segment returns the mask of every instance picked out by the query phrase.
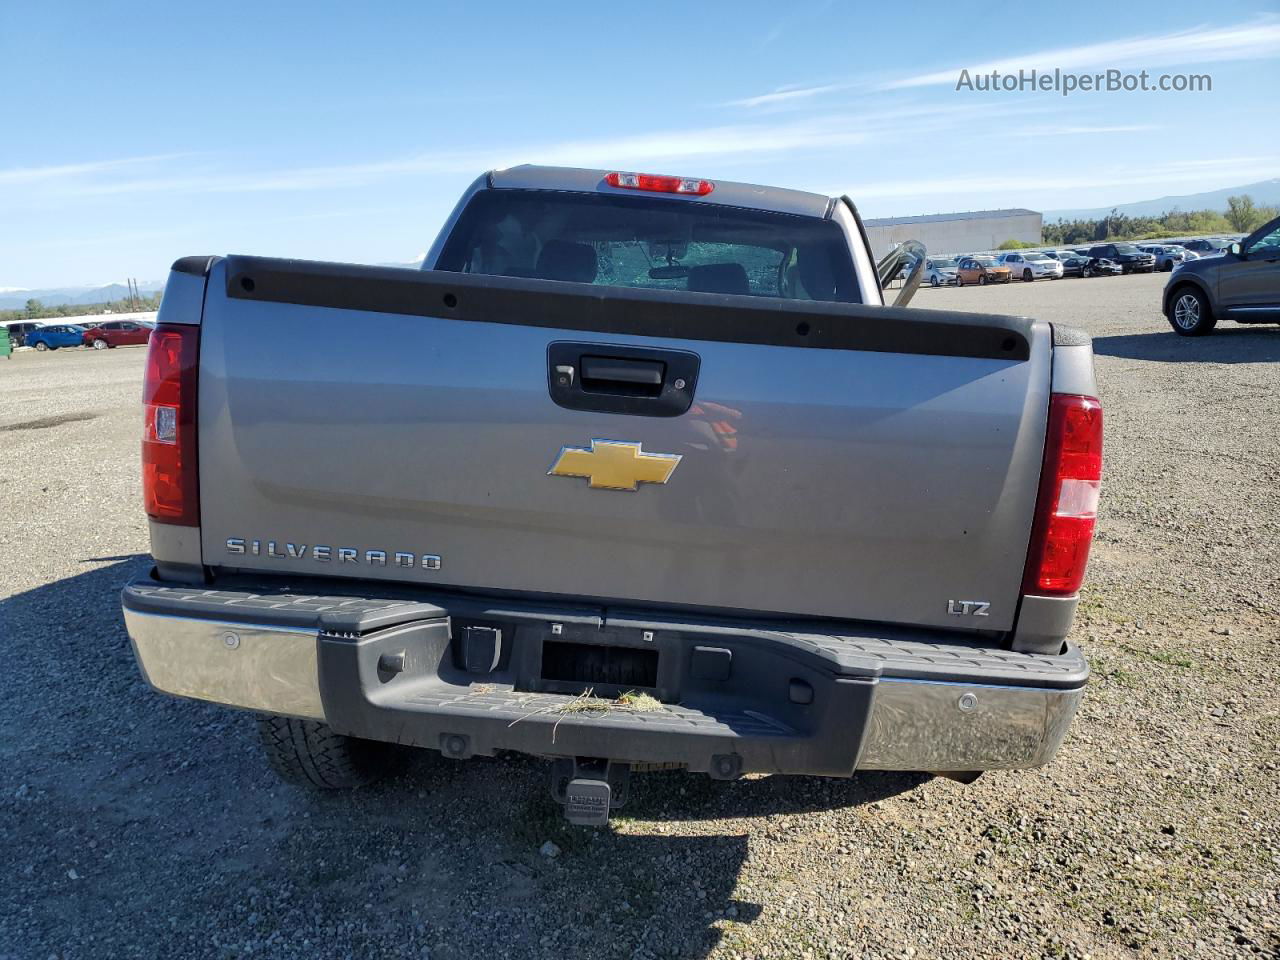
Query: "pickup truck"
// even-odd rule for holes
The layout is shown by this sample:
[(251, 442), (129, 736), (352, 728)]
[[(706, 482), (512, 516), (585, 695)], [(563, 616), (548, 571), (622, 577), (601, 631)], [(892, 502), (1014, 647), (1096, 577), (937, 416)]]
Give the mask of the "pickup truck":
[(1095, 245), (1088, 252), (1091, 259), (1108, 261), (1118, 264), (1123, 275), (1136, 272), (1154, 272), (1156, 265), (1156, 258), (1153, 254), (1141, 250), (1133, 244), (1121, 243)]
[(625, 800), (631, 770), (679, 767), (720, 779), (777, 773), (846, 777), (870, 769), (932, 772), (967, 782), (984, 770), (1038, 767), (1054, 757), (1080, 702), (1089, 667), (1069, 635), (1092, 536), (1101, 470), (1102, 422), (1087, 334), (1031, 319), (886, 306), (882, 283), (899, 265), (875, 262), (851, 200), (731, 182), (526, 165), (483, 175), (465, 192), (420, 270), (236, 256), (187, 257), (173, 264), (145, 366), (142, 480), (155, 568), (123, 590), (124, 619), (141, 672), (157, 691), (257, 711), (264, 750), (283, 777), (321, 787), (355, 787), (388, 770), (409, 746), (460, 759), (512, 751), (551, 759), (553, 787), (571, 822), (599, 824)]

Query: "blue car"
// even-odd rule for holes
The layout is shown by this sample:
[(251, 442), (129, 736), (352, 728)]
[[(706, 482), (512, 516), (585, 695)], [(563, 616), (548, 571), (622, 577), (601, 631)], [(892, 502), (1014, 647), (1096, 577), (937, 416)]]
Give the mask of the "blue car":
[(28, 332), (25, 339), (26, 346), (31, 346), (40, 351), (55, 349), (62, 347), (83, 345), (83, 338), (86, 328), (72, 324), (43, 326)]

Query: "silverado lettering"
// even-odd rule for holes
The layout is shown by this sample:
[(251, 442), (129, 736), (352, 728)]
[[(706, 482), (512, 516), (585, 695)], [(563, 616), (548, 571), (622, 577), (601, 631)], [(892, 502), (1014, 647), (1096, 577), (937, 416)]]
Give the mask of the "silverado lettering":
[[(335, 548), (327, 545), (311, 546), (289, 542), (283, 544), (284, 552), (279, 552), (279, 541), (239, 538), (226, 538), (226, 549), (229, 554), (260, 556), (279, 559), (304, 559), (310, 549), (312, 560), (325, 563), (333, 561)], [(360, 563), (362, 555), (364, 564), (386, 567), (413, 568), (420, 564), (422, 569), (439, 570), (443, 566), (441, 557), (434, 554), (418, 554), (400, 551), (390, 552), (375, 549), (361, 550), (351, 547), (338, 547), (336, 552), (340, 562)]]

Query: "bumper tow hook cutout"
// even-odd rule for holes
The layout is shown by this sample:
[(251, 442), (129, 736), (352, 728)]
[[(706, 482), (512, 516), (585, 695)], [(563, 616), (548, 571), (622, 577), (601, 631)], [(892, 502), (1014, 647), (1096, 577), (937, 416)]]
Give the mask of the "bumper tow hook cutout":
[(720, 754), (713, 758), (709, 772), (712, 779), (723, 780), (737, 780), (742, 774), (742, 757), (737, 754)]
[(405, 668), (406, 657), (405, 650), (392, 653), (383, 653), (379, 658), (377, 664), (377, 668), (380, 673), (390, 674), (394, 675), (403, 672)]
[(440, 736), (440, 748), (443, 755), (452, 759), (466, 759), (470, 756), (469, 739), (466, 735), (445, 733)]

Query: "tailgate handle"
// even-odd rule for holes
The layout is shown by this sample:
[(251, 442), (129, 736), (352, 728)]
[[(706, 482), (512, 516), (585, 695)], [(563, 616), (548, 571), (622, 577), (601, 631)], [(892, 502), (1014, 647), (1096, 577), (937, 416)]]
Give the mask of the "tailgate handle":
[(611, 389), (634, 387), (636, 393), (656, 395), (660, 392), (665, 372), (665, 364), (655, 361), (593, 356), (583, 356), (581, 360), (581, 373), (584, 389), (591, 390), (593, 386)]
[(622, 344), (556, 341), (547, 346), (548, 386), (551, 399), (559, 406), (569, 409), (636, 416), (665, 417), (680, 416), (690, 409), (693, 402), (701, 361), (696, 353), (666, 348), (638, 347)]

